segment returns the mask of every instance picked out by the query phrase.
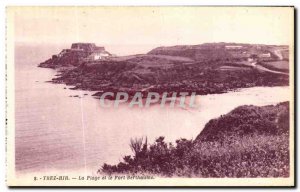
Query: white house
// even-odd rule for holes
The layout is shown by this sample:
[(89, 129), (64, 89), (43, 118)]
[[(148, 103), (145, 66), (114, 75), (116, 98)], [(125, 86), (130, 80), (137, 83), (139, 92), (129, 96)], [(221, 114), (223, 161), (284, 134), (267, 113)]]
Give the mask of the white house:
[(264, 53), (257, 55), (261, 58), (267, 58), (271, 57), (271, 54), (269, 53)]
[(240, 45), (239, 45), (226, 45), (225, 48), (228, 49), (240, 49), (244, 47)]
[(92, 53), (89, 57), (89, 59), (94, 60), (101, 60), (111, 56), (107, 51), (96, 51)]

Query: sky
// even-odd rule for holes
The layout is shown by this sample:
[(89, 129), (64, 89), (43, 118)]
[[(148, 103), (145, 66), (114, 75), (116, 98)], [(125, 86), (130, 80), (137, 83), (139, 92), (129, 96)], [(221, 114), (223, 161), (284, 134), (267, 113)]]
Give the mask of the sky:
[(158, 46), (183, 45), (191, 45), (212, 42), (225, 42), (248, 43), (291, 45), (293, 42), (293, 8), (285, 7), (177, 7), (9, 7), (7, 12), (9, 18), (8, 22), (14, 22), (14, 42), (45, 44), (62, 44), (69, 45), (74, 42), (93, 42), (100, 46), (104, 46), (113, 53), (120, 55), (143, 53), (148, 51)]

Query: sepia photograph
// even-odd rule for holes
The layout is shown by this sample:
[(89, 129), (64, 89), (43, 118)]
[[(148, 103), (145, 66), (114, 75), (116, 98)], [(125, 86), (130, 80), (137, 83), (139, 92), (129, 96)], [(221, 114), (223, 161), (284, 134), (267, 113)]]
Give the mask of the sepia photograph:
[(92, 6), (88, 7), (74, 6), (7, 6), (6, 11), (6, 176), (8, 186), (122, 186), (135, 187), (176, 186), (261, 186), (265, 187), (276, 186), (290, 187), (295, 185), (294, 132), (294, 99), (294, 6), (263, 7), (195, 6)]

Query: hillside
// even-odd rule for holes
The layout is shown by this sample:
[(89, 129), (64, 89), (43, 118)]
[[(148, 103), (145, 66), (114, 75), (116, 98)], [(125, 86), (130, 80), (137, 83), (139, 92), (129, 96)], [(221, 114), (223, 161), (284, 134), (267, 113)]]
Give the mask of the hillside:
[(135, 139), (131, 140), (130, 146), (134, 152), (134, 156), (125, 156), (122, 162), (116, 165), (112, 165), (104, 164), (98, 173), (113, 174), (150, 174), (163, 176), (186, 177), (232, 177), (236, 178), (267, 177), (288, 177), (290, 170), (289, 163), (290, 159), (289, 154), (289, 103), (285, 102), (279, 104), (260, 107), (254, 106), (242, 106), (235, 109), (229, 113), (213, 120), (206, 124), (204, 129), (194, 141), (185, 139), (178, 139), (175, 144), (169, 144), (164, 141), (164, 137), (159, 137), (153, 144), (148, 144), (147, 139)]
[(150, 55), (162, 55), (175, 56), (179, 56), (189, 58), (198, 61), (200, 61), (221, 59), (227, 60), (225, 59), (232, 59), (233, 57), (230, 53), (230, 52), (225, 50), (225, 47), (217, 44), (211, 44), (207, 45), (201, 45), (181, 46), (163, 47), (159, 47), (154, 49), (147, 53)]
[(248, 66), (246, 67), (241, 67), (234, 70), (227, 70), (223, 68), (213, 67), (214, 65), (218, 65), (218, 63), (189, 64), (189, 65), (180, 64), (172, 65), (172, 67), (152, 67), (141, 65), (135, 62), (121, 61), (98, 61), (96, 62), (87, 64), (83, 64), (73, 69), (68, 70), (64, 72), (58, 77), (51, 80), (55, 83), (64, 83), (68, 85), (74, 85), (76, 89), (99, 91), (127, 91), (131, 92), (140, 91), (143, 89), (150, 88), (146, 91), (155, 91), (160, 93), (165, 92), (181, 91), (188, 92), (195, 92), (202, 95), (210, 93), (222, 93), (237, 88), (260, 86), (269, 86), (288, 85), (288, 76), (284, 76), (279, 74), (267, 73), (263, 73)]
[(152, 50), (147, 54), (152, 55), (160, 55), (177, 56), (186, 57), (197, 61), (218, 60), (236, 60), (248, 58), (254, 56), (258, 57), (261, 60), (280, 60), (286, 57), (288, 49), (288, 46), (263, 45), (259, 44), (250, 44), (228, 43), (204, 43), (206, 44), (194, 45), (181, 45), (165, 47), (159, 47)]
[(272, 106), (257, 107), (259, 106), (242, 106), (238, 107), (229, 113), (216, 119), (210, 120), (202, 131), (197, 137), (195, 141), (197, 142), (208, 141), (213, 141), (222, 140), (233, 135), (239, 135), (241, 136), (246, 135), (257, 134), (261, 135), (264, 134), (277, 135), (281, 134), (288, 133), (289, 129), (289, 120), (288, 115), (289, 107), (287, 102), (285, 103), (279, 103), (276, 107)]

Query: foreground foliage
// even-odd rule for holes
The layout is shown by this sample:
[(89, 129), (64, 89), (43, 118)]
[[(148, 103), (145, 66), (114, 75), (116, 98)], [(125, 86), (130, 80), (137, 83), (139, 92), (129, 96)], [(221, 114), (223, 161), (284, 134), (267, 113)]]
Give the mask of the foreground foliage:
[(135, 156), (125, 156), (123, 161), (116, 165), (112, 165), (104, 164), (98, 172), (109, 174), (137, 174), (144, 173), (170, 177), (170, 176), (189, 177), (289, 177), (289, 105), (286, 101), (275, 106), (266, 106), (262, 107), (250, 106), (245, 106), (239, 107), (226, 115), (210, 121), (198, 137), (194, 140), (181, 139), (177, 140), (175, 144), (165, 142), (164, 137), (160, 137), (152, 144), (148, 144), (147, 139), (132, 139), (130, 145)]

